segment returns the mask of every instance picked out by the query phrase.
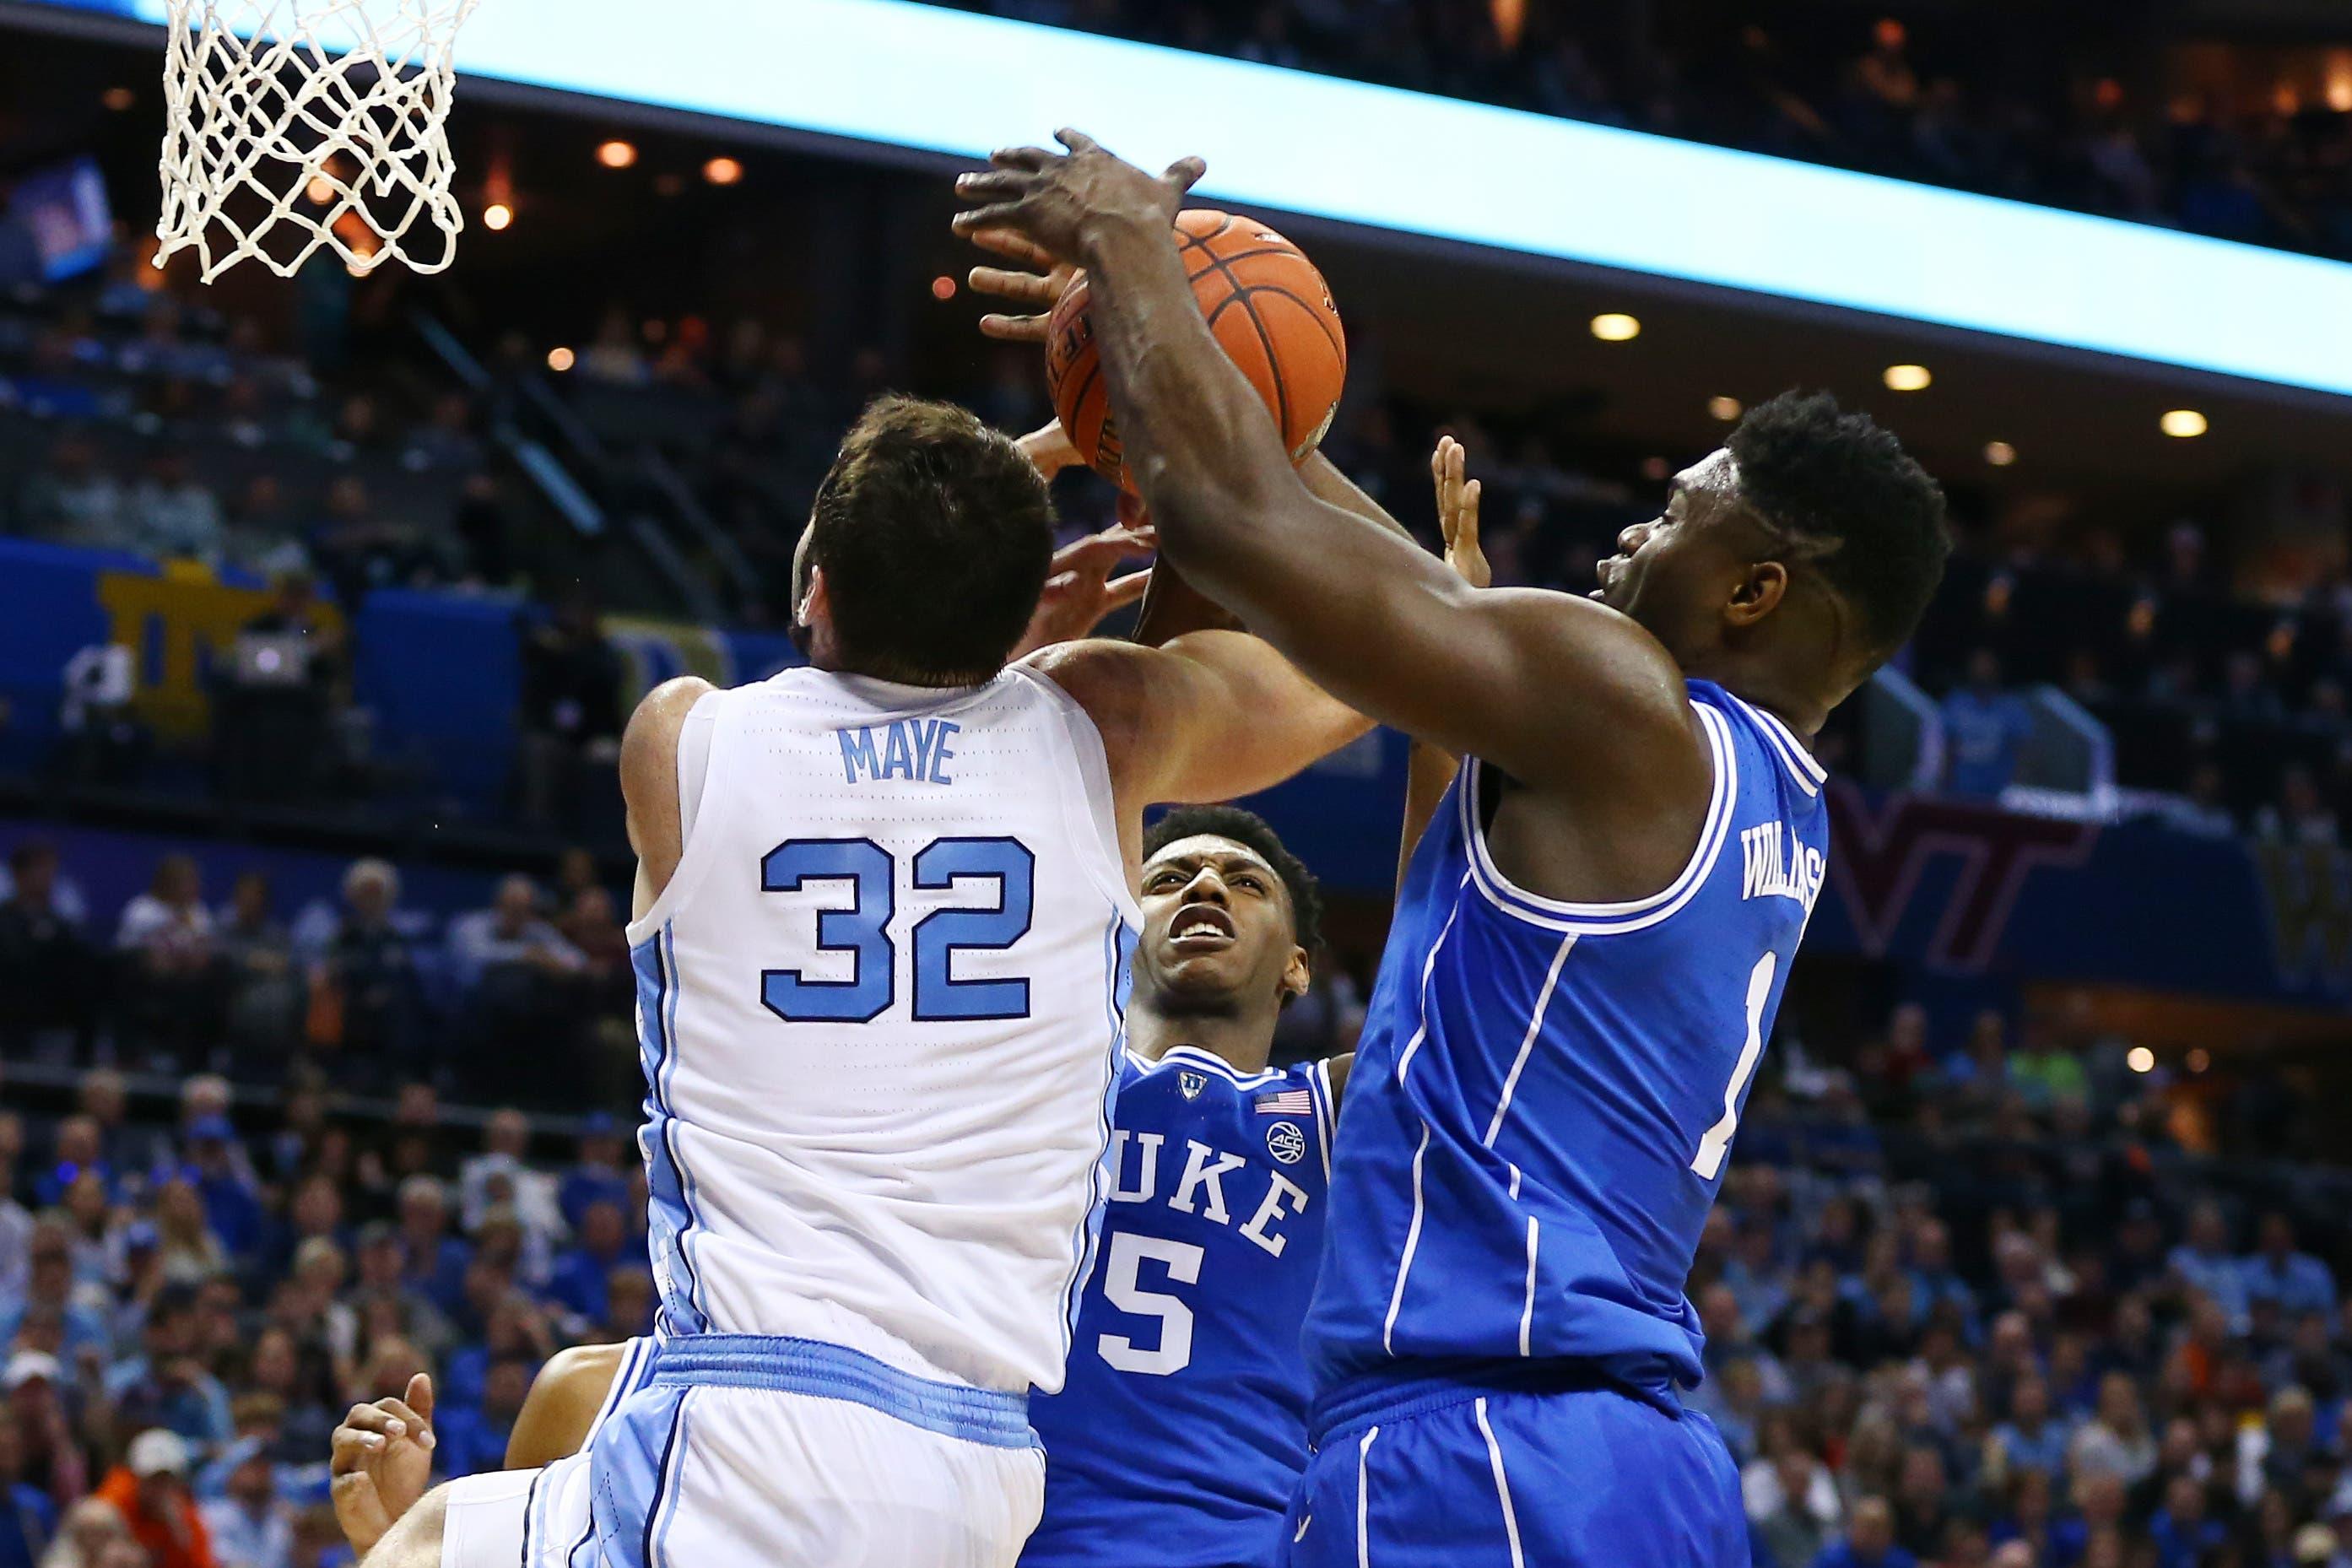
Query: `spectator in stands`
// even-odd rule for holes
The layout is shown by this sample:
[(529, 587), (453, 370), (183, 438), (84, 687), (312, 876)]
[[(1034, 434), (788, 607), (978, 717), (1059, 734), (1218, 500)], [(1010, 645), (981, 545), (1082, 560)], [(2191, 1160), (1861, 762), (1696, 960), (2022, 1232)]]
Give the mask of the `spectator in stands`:
[(74, 922), (60, 910), (58, 896), (58, 855), (53, 845), (30, 837), (18, 843), (8, 857), (13, 889), (0, 904), (0, 994), (8, 996), (10, 1005), (0, 1016), (0, 1045), (21, 1051), (44, 1036), (70, 1043), (86, 1037), (92, 1021), (99, 959)]
[(228, 992), (225, 1034), (233, 1054), (245, 1067), (248, 1077), (268, 1080), (280, 1071), (301, 1019), (302, 994), (295, 969), (290, 934), (273, 911), (270, 879), (260, 870), (247, 870), (237, 878), (231, 901), (218, 919), (219, 947), (226, 966)]
[(147, 462), (145, 475), (129, 497), (126, 542), (131, 548), (158, 558), (193, 558), (211, 564), (220, 562), (227, 537), (218, 497), (193, 477), (185, 452), (168, 447), (153, 453)]
[(261, 1194), (237, 1144), (234, 1127), (226, 1114), (205, 1115), (187, 1129), (194, 1189), (201, 1199), (209, 1227), (231, 1258), (241, 1266), (250, 1260), (261, 1244), (265, 1217)]
[(404, 1180), (399, 1192), (399, 1236), (404, 1253), (403, 1279), (445, 1313), (457, 1313), (463, 1301), (467, 1271), (472, 1253), (464, 1239), (449, 1234), (450, 1205), (446, 1187), (435, 1177), (419, 1174)]
[(2310, 768), (2293, 763), (2282, 771), (2277, 798), (2256, 814), (2253, 828), (2259, 837), (2278, 843), (2317, 848), (2334, 848), (2340, 841), (2340, 828), (2335, 813), (2329, 810)]
[(584, 1327), (604, 1322), (610, 1314), (610, 1282), (616, 1269), (644, 1268), (643, 1256), (632, 1256), (622, 1210), (617, 1205), (601, 1199), (587, 1207), (580, 1226), (578, 1245), (557, 1258), (547, 1286), (547, 1295)]
[(436, 1414), (437, 1458), (442, 1474), (451, 1479), (499, 1470), (504, 1467), (507, 1447), (537, 1366), (530, 1359), (516, 1353), (492, 1359), (483, 1373), (478, 1405), (460, 1405)]
[(0, 1568), (37, 1568), (56, 1531), (58, 1514), (56, 1503), (45, 1492), (23, 1480), (22, 1445), (14, 1425), (0, 1420)]
[[(234, 1438), (233, 1416), (226, 1390), (196, 1356), (197, 1296), (194, 1287), (167, 1284), (149, 1306), (139, 1353), (114, 1364), (105, 1377), (105, 1394), (121, 1429), (134, 1431), (152, 1426), (167, 1428), (188, 1442), (210, 1447)], [(185, 1476), (184, 1450), (179, 1475)]]
[(1845, 1539), (1832, 1543), (1814, 1560), (1813, 1568), (1916, 1568), (1916, 1558), (1895, 1542), (1893, 1510), (1884, 1498), (1866, 1495), (1853, 1506)]
[(161, 858), (148, 890), (131, 899), (122, 911), (115, 943), (124, 957), (122, 1004), (125, 1018), (141, 1037), (176, 1051), (184, 1066), (216, 1035), (224, 996), (222, 973), (212, 914), (202, 902), (200, 868), (193, 856), (177, 852)]
[(399, 878), (390, 863), (370, 858), (352, 863), (342, 883), (344, 912), (314, 973), (310, 1032), (313, 1044), (341, 1047), (342, 1059), (383, 1068), (414, 1065), (422, 1000), (415, 956), (409, 940), (395, 926), (392, 918), (399, 897)]
[(174, 1432), (156, 1428), (142, 1431), (131, 1441), (122, 1464), (108, 1476), (96, 1493), (118, 1509), (134, 1539), (148, 1552), (151, 1568), (216, 1568), (208, 1532), (189, 1488), (191, 1458), (186, 1443)]
[(289, 1568), (293, 1553), (294, 1517), (292, 1507), (279, 1496), (277, 1468), (262, 1442), (245, 1438), (235, 1448), (224, 1494), (203, 1505), (203, 1516), (219, 1568)]
[(2242, 1262), (2241, 1273), (2249, 1310), (2263, 1304), (2274, 1307), (2282, 1320), (2290, 1320), (2305, 1312), (2317, 1312), (2333, 1319), (2336, 1310), (2336, 1287), (2331, 1269), (2319, 1258), (2296, 1249), (2294, 1226), (2285, 1214), (2273, 1211), (2263, 1215), (2259, 1224), (2256, 1252)]
[(622, 666), (618, 653), (602, 631), (594, 601), (583, 591), (567, 595), (550, 619), (530, 623), (523, 641), (520, 718), (523, 732), (520, 759), (523, 813), (526, 822), (541, 827), (556, 824), (583, 789), (584, 772), (593, 767), (608, 775), (617, 759), (623, 719), (621, 701)]
[(2228, 1225), (2220, 1205), (2210, 1200), (2198, 1203), (2189, 1212), (2183, 1241), (2168, 1255), (2167, 1265), (2182, 1288), (2200, 1293), (2222, 1310), (2233, 1333), (2244, 1331), (2249, 1311), (2241, 1259), (2231, 1250)]
[(593, 339), (580, 356), (579, 368), (584, 377), (612, 385), (642, 386), (650, 381), (650, 370), (639, 344), (637, 331), (630, 310), (616, 303), (604, 310)]
[(569, 1227), (560, 1207), (558, 1183), (552, 1175), (528, 1164), (532, 1131), (530, 1121), (521, 1111), (508, 1107), (493, 1113), (485, 1128), (482, 1152), (466, 1160), (460, 1169), (460, 1223), (469, 1232), (478, 1231), (494, 1208), (507, 1208), (524, 1232), (533, 1279), (541, 1276), (552, 1247)]
[(94, 549), (127, 548), (126, 517), (129, 502), (122, 488), (102, 465), (96, 443), (86, 434), (68, 431), (55, 442), (44, 465), (33, 472), (17, 494), (14, 531), (58, 543)]
[(1945, 698), (1941, 709), (1948, 754), (1947, 787), (1954, 794), (1973, 798), (1997, 799), (2013, 780), (2020, 756), (2032, 730), (2032, 713), (2022, 700), (2002, 689), (2000, 659), (1988, 648), (1979, 648), (1969, 655), (1967, 683)]
[(460, 916), (449, 928), (452, 972), (465, 995), (467, 1025), (467, 1081), (500, 1099), (544, 1089), (542, 1056), (517, 1048), (519, 1042), (568, 1039), (576, 1033), (586, 996), (583, 956), (538, 913), (538, 890), (527, 877), (516, 875), (500, 881), (491, 907)]
[(582, 1119), (577, 1158), (560, 1181), (559, 1204), (566, 1225), (575, 1230), (582, 1226), (590, 1205), (604, 1201), (627, 1213), (629, 1184), (624, 1163), (625, 1140), (612, 1114), (597, 1110)]

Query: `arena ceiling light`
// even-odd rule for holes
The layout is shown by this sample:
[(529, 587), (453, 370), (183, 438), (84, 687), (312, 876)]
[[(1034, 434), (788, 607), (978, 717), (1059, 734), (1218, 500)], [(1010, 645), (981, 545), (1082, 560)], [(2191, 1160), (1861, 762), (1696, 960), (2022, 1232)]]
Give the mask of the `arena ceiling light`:
[(2159, 428), (2168, 437), (2186, 439), (2198, 437), (2207, 434), (2210, 423), (2201, 412), (2192, 409), (2176, 409), (2164, 413), (2159, 421)]
[(1883, 384), (1890, 390), (1904, 393), (1923, 391), (1932, 384), (1933, 376), (1927, 367), (1915, 363), (1899, 363), (1886, 367), (1883, 374)]
[(1996, 467), (2010, 467), (2017, 461), (2017, 450), (2009, 441), (1994, 440), (1988, 443), (1983, 449), (1983, 458), (1989, 465)]
[(1706, 410), (1711, 417), (1719, 422), (1728, 423), (1738, 419), (1743, 412), (1742, 405), (1737, 398), (1727, 395), (1717, 395), (1709, 400)]
[(629, 168), (638, 161), (638, 150), (634, 144), (624, 140), (615, 139), (604, 142), (596, 149), (596, 160), (606, 168), (619, 170)]
[[(1148, 167), (1192, 152), (1207, 157), (1206, 198), (2337, 394), (2352, 395), (2352, 266), (2196, 236), (1520, 111), (894, 0), (665, 0), (654, 26), (635, 0), (502, 0), (480, 7), (456, 45), (461, 72), (966, 159), (1075, 123)], [(160, 24), (164, 0), (48, 0)]]
[(1629, 314), (1618, 312), (1609, 312), (1593, 316), (1589, 325), (1592, 336), (1603, 342), (1617, 342), (1631, 341), (1640, 334), (1643, 326), (1638, 319)]
[(719, 186), (730, 186), (739, 184), (743, 177), (744, 171), (742, 163), (735, 158), (722, 155), (711, 158), (703, 165), (703, 176), (709, 184)]

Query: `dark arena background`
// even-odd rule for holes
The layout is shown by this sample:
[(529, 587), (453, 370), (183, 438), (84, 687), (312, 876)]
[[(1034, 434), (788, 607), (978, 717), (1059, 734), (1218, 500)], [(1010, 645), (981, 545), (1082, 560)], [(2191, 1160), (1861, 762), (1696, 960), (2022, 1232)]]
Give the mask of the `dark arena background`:
[[(651, 1312), (617, 740), (638, 697), (677, 673), (740, 685), (799, 661), (788, 628), (792, 552), (841, 430), (884, 389), (954, 399), (1015, 434), (1051, 417), (1037, 353), (981, 338), (949, 178), (991, 147), (1078, 122), (1154, 167), (1213, 137), (1204, 199), (1277, 223), (1323, 269), (1349, 333), (1349, 384), (1325, 452), (1433, 545), (1427, 453), (1448, 432), (1466, 445), (1497, 582), (1573, 590), (1748, 407), (1790, 386), (1827, 389), (1891, 427), (1949, 491), (1958, 552), (1918, 637), (1822, 735), (1836, 828), (1829, 871), (1688, 1289), (1710, 1338), (1699, 1394), (1738, 1459), (1758, 1563), (2137, 1568), (2352, 1564), (2352, 6), (2340, 0), (1867, 4), (1829, 0), (1027, 0), (941, 8), (877, 0), (647, 6), (487, 0), (450, 125), (466, 229), (448, 271), (240, 268), (206, 287), (185, 256), (157, 270), (160, 7), (0, 3), (0, 1568), (317, 1568), (350, 1558), (327, 1505), (326, 1436), (346, 1406), (437, 1372), (440, 1474), (497, 1468), (528, 1375), (563, 1345), (644, 1333)], [(1406, 742), (1381, 731), (1254, 802), (1324, 882), (1330, 905), (1312, 993), (1284, 1015), (1277, 1062), (1349, 1048), (1388, 926)], [(152, 1426), (181, 1437), (207, 1537), (75, 1535), (88, 1493), (131, 1497), (130, 1445)], [(1065, 541), (1111, 522), (1111, 490), (1082, 471), (1055, 481)], [(533, 15), (595, 46), (531, 50)]]

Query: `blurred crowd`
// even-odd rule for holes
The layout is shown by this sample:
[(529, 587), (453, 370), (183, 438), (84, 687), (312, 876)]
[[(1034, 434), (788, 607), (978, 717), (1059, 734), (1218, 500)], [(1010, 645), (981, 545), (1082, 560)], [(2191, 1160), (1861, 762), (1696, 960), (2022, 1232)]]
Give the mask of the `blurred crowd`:
[[(2190, 1053), (2168, 1070), (2068, 1001), (2049, 1011), (1939, 1018), (1906, 1004), (1859, 1048), (1831, 1062), (1783, 1033), (1747, 1110), (1728, 1184), (1689, 1284), (1708, 1336), (1708, 1380), (1692, 1397), (1721, 1426), (1738, 1458), (1759, 1562), (1768, 1568), (2216, 1568), (2352, 1563), (2352, 1472), (2344, 1468), (2352, 1327), (2337, 1282), (2352, 1258), (2342, 1173), (2308, 1159), (2332, 1134), (2294, 1083), (2265, 1067)], [(234, 1090), (223, 1078), (139, 1079), (100, 1066), (0, 1086), (0, 1564), (71, 1568), (323, 1568), (339, 1558), (323, 1498), (326, 1435), (349, 1402), (400, 1392), (416, 1369), (436, 1374), (441, 1472), (494, 1469), (534, 1371), (562, 1345), (645, 1332), (651, 1306), (643, 1173), (620, 1127), (593, 1114), (559, 1136), (516, 1110), (457, 1112), (421, 1078), (370, 1100), (307, 1068), (266, 1090)], [(510, 1037), (483, 1045), (543, 1063), (568, 1060)]]
[[(1985, 26), (1969, 7), (1922, 20), (1920, 37), (1902, 21), (1861, 11), (1761, 0), (1738, 10), (1698, 3), (1617, 8), (1526, 5), (1520, 0), (1307, 0), (1244, 5), (1212, 0), (941, 0), (957, 7), (1698, 141), (2276, 247), (2352, 257), (2352, 91), (2316, 80), (2268, 92), (2256, 106), (2208, 92), (2137, 85), (2075, 62), (2144, 59), (2143, 12), (2110, 7), (2104, 30), (2057, 47), (2042, 27)], [(2081, 26), (2092, 12), (2080, 12), (2052, 25)]]
[(198, 1074), (169, 1099), (131, 1093), (122, 1074), (103, 1067), (83, 1072), (68, 1099), (10, 1086), (9, 1103), (39, 1100), (38, 1110), (0, 1110), (0, 1564), (12, 1568), (323, 1568), (350, 1562), (327, 1500), (327, 1436), (350, 1404), (401, 1392), (416, 1370), (436, 1374), (436, 1468), (447, 1477), (501, 1468), (507, 1436), (537, 1368), (558, 1348), (649, 1331), (652, 1304), (643, 1178), (627, 1140), (608, 1118), (591, 1118), (556, 1140), (511, 1110), (459, 1123), (422, 1081), (362, 1111), (299, 1079), (266, 1111), (237, 1105), (226, 1080)]
[(614, 896), (584, 850), (564, 854), (548, 888), (520, 873), (498, 879), (486, 905), (444, 915), (405, 902), (398, 869), (376, 858), (351, 863), (336, 897), (284, 909), (266, 873), (246, 870), (228, 887), (207, 888), (196, 857), (174, 852), (158, 859), (150, 885), (110, 920), (96, 910), (51, 842), (27, 837), (9, 852), (0, 892), (0, 1049), (8, 1060), (61, 1066), (109, 1060), (171, 1076), (215, 1069), (256, 1085), (315, 1075), (350, 1091), (383, 1093), (400, 1082), (425, 1081), (472, 1099), (567, 1106), (623, 1103), (635, 1066), (630, 959)]

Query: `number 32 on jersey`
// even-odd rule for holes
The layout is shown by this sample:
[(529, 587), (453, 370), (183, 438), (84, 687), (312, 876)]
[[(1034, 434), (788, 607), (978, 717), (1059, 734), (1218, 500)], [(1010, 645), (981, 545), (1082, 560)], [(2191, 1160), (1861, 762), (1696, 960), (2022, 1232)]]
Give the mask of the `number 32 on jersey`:
[[(953, 960), (957, 952), (1009, 950), (1030, 930), (1034, 906), (1034, 855), (1013, 837), (948, 837), (937, 838), (907, 860), (912, 889), (975, 896), (987, 882), (995, 884), (992, 900), (936, 908), (912, 926), (911, 1009), (917, 1022), (1013, 1020), (1030, 1016), (1027, 979), (959, 980)], [(780, 844), (761, 859), (761, 887), (766, 892), (797, 892), (815, 883), (847, 884), (849, 903), (816, 911), (814, 946), (819, 952), (849, 954), (849, 976), (840, 980), (814, 980), (796, 969), (762, 970), (761, 1002), (787, 1022), (866, 1023), (887, 1012), (898, 998), (897, 944), (888, 929), (898, 905), (900, 863), (879, 845), (862, 838), (799, 838)]]

